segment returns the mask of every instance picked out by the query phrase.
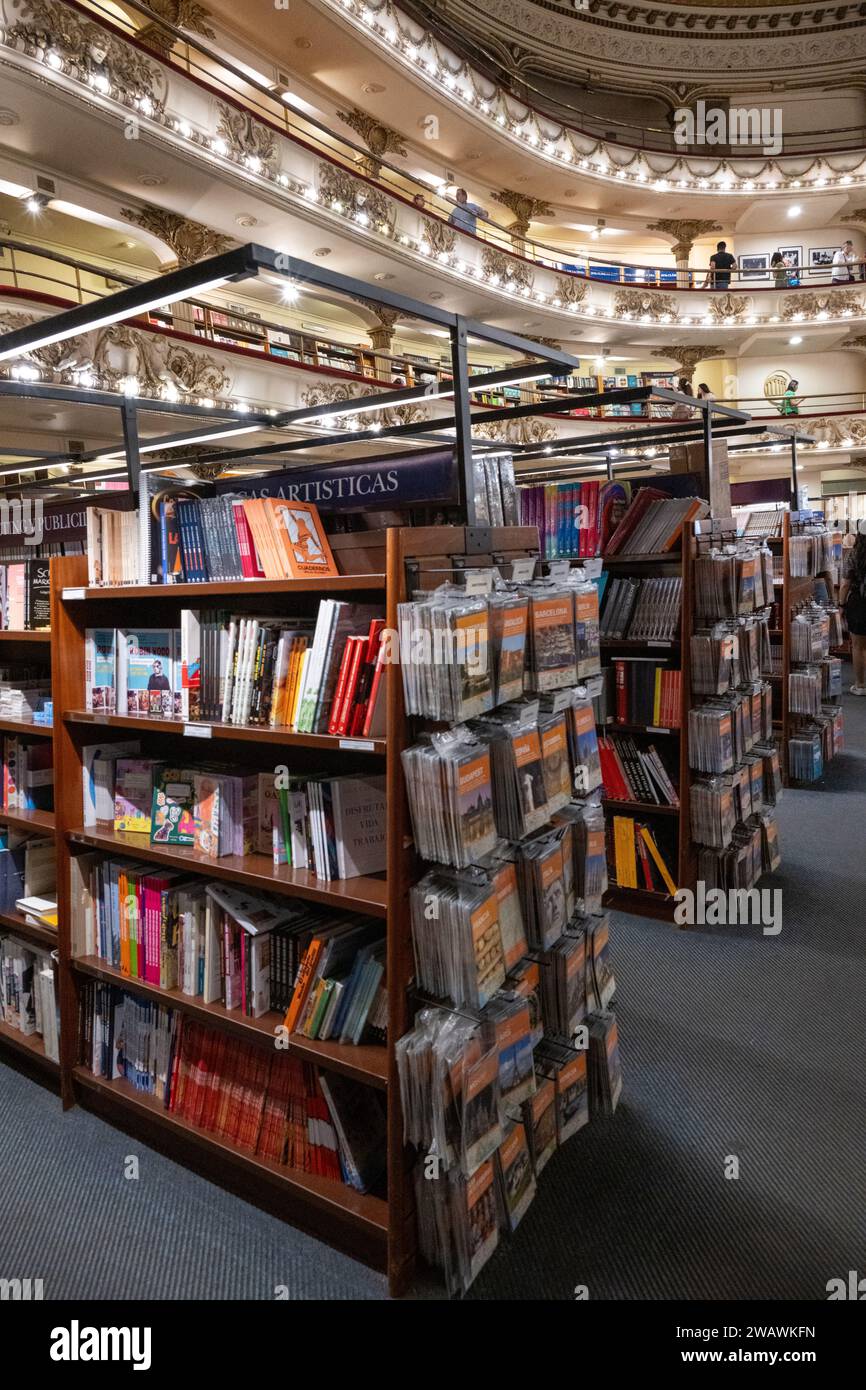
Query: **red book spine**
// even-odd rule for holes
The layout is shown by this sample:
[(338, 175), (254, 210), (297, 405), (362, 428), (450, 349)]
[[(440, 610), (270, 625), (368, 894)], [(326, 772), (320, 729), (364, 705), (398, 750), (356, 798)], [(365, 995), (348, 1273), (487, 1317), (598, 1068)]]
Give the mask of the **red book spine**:
[(349, 726), (360, 670), (361, 660), (366, 640), (362, 638), (352, 638), (353, 648), (351, 663), (347, 679), (345, 695), (342, 709), (339, 715), (335, 731), (337, 735), (342, 736), (346, 734)]
[(335, 693), (333, 698), (327, 734), (332, 735), (336, 734), (336, 727), (344, 699), (346, 683), (353, 649), (351, 638), (347, 638), (340, 665)]
[(380, 686), (384, 671), (386, 647), (386, 643), (380, 640), (375, 669), (365, 715), (365, 720), (363, 730), (363, 735), (368, 738), (375, 715), (377, 702), (379, 696)]
[(384, 619), (372, 619), (363, 654), (355, 707), (352, 713), (348, 731), (350, 736), (358, 736), (364, 727), (372, 685), (381, 633), (384, 627)]
[(264, 578), (264, 571), (259, 563), (258, 558), (248, 520), (243, 509), (242, 501), (232, 502), (232, 508), (240, 553), (243, 578)]

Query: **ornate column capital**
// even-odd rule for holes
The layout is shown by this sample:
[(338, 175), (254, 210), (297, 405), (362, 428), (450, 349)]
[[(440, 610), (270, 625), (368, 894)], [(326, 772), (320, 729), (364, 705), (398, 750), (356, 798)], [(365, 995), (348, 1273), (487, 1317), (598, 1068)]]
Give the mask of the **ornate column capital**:
[(526, 238), (530, 222), (538, 216), (552, 215), (553, 210), (547, 202), (519, 192), (506, 189), (491, 192), (491, 197), (514, 214), (515, 220), (508, 228), (509, 233), (520, 239)]
[(725, 348), (715, 345), (700, 346), (688, 345), (670, 345), (664, 348), (652, 349), (651, 356), (671, 360), (677, 363), (682, 373), (690, 378), (694, 373), (697, 366), (702, 361), (725, 355)]
[(357, 107), (353, 107), (347, 111), (337, 110), (337, 116), (357, 134), (370, 151), (370, 155), (360, 160), (358, 168), (375, 179), (381, 171), (382, 159), (387, 153), (393, 153), (403, 157), (407, 156), (408, 152), (399, 133)]
[(700, 220), (663, 219), (648, 225), (648, 230), (659, 232), (674, 238), (672, 250), (677, 261), (687, 261), (696, 239), (711, 232), (721, 232), (723, 227), (711, 220)]

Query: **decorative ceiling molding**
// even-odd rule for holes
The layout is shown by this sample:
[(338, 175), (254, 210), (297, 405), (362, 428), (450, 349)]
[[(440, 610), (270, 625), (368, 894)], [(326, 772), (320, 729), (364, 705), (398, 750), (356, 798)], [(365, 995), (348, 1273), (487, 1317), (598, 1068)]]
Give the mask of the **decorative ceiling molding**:
[(534, 281), (532, 267), (527, 263), (500, 250), (485, 245), (481, 252), (481, 264), (483, 272), (494, 286), (501, 283), (512, 289), (531, 291)]
[(615, 312), (626, 319), (634, 318), (644, 322), (669, 323), (677, 316), (677, 305), (673, 295), (657, 291), (631, 287), (616, 290), (614, 297)]
[(864, 301), (862, 292), (846, 288), (838, 289), (828, 288), (814, 291), (803, 291), (796, 294), (783, 296), (780, 303), (780, 316), (785, 323), (796, 322), (823, 315), (828, 318), (848, 313), (859, 318), (864, 312)]
[(156, 237), (174, 252), (178, 266), (186, 266), (224, 251), (236, 243), (229, 237), (214, 231), (202, 224), (169, 211), (146, 203), (141, 209), (122, 208), (119, 215)]
[(557, 438), (557, 430), (550, 422), (529, 417), (525, 417), (518, 420), (489, 423), (480, 423), (472, 427), (474, 434), (480, 438), (512, 445), (522, 444), (546, 443)]
[(5, 44), (19, 46), (28, 56), (43, 58), (50, 52), (55, 55), (56, 70), (76, 78), (98, 92), (113, 86), (129, 105), (149, 101), (154, 114), (164, 106), (165, 74), (137, 49), (102, 26), (87, 19), (84, 14), (51, 0), (24, 0), (21, 5), (22, 17), (4, 29)]
[(247, 165), (253, 173), (265, 173), (272, 177), (277, 164), (277, 145), (275, 132), (254, 118), (252, 113), (218, 102), (219, 117), (216, 134), (223, 139), (234, 157)]

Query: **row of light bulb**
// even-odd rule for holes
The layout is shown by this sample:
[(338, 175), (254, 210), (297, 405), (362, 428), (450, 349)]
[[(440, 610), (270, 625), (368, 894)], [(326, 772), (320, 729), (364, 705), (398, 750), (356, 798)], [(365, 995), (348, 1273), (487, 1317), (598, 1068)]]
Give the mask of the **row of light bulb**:
[[(809, 180), (748, 177), (740, 180), (729, 175), (668, 179), (640, 166), (634, 171), (617, 165), (604, 154), (578, 157), (567, 144), (563, 149), (558, 142), (571, 140), (570, 132), (562, 126), (557, 133), (542, 130), (534, 113), (528, 110), (526, 116), (518, 120), (506, 115), (502, 109), (493, 114), (494, 100), (478, 95), (471, 82), (466, 79), (461, 87), (458, 74), (452, 71), (437, 58), (429, 35), (416, 42), (404, 39), (396, 27), (390, 28), (380, 22), (376, 14), (361, 0), (340, 0), (343, 10), (354, 18), (359, 19), (395, 49), (407, 62), (485, 116), (490, 116), (498, 127), (555, 163), (575, 164), (579, 168), (599, 177), (650, 185), (659, 192), (673, 189), (727, 193), (770, 192), (792, 189), (822, 189), (832, 186), (848, 187), (854, 183), (856, 177), (849, 172), (839, 175), (830, 172)], [(858, 182), (866, 181), (866, 170), (862, 165), (856, 175)]]

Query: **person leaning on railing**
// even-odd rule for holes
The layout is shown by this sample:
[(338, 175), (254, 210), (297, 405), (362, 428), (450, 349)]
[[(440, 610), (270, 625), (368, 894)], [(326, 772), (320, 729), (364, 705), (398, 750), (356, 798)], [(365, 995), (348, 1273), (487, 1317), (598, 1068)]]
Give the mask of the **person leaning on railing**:
[(737, 266), (737, 258), (727, 251), (725, 241), (719, 241), (716, 251), (710, 258), (710, 269), (706, 278), (703, 288), (727, 289), (730, 285), (731, 273)]

